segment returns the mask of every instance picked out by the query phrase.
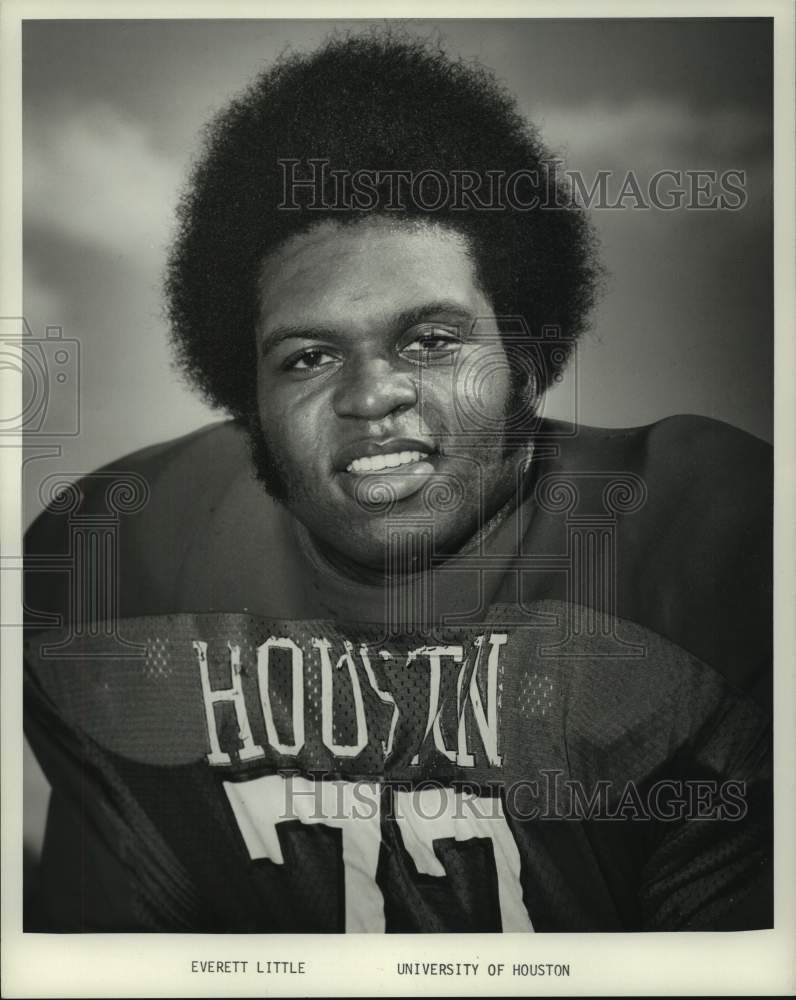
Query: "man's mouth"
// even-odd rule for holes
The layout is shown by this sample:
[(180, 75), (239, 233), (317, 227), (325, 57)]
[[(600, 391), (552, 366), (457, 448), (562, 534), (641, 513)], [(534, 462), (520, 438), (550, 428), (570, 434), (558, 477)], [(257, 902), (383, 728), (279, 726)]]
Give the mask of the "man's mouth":
[(363, 440), (353, 443), (342, 450), (337, 457), (336, 466), (342, 473), (342, 482), (346, 491), (357, 499), (361, 499), (361, 489), (383, 483), (387, 486), (389, 495), (396, 500), (405, 499), (422, 489), (435, 470), (432, 458), (437, 454), (432, 442), (412, 439), (394, 439), (382, 442)]
[(397, 451), (384, 454), (358, 458), (349, 463), (346, 468), (347, 472), (357, 474), (382, 471), (386, 469), (398, 468), (415, 463), (420, 463), (427, 457), (427, 453), (418, 451)]

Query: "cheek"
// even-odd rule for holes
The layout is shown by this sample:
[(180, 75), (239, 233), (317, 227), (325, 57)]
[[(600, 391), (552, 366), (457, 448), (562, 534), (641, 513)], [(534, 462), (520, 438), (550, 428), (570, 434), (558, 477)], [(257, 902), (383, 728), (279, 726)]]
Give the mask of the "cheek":
[(271, 449), (280, 455), (285, 464), (305, 468), (321, 460), (328, 449), (324, 449), (324, 433), (329, 427), (328, 414), (324, 416), (322, 402), (312, 397), (306, 398), (293, 387), (287, 392), (274, 391), (270, 393), (264, 385), (259, 391), (258, 406), (261, 429)]
[(511, 373), (508, 360), (502, 346), (497, 343), (480, 346), (476, 345), (469, 348), (466, 354), (462, 353), (455, 374), (454, 386), (455, 404), (459, 423), (462, 429), (499, 434), (503, 431), (511, 386)]

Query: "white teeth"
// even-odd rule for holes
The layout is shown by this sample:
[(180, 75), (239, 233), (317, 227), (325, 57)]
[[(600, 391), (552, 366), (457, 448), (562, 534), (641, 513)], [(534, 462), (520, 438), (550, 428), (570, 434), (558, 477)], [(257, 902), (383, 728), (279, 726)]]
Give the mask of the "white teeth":
[(424, 460), (427, 456), (419, 451), (404, 451), (359, 458), (349, 463), (346, 471), (352, 473), (376, 472), (388, 468), (392, 468)]

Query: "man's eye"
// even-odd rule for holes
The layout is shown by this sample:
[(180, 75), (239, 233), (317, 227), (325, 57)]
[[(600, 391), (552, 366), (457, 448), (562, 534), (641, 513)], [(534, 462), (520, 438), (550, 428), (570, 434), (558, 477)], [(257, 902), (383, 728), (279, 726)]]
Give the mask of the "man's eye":
[(436, 327), (424, 331), (413, 339), (402, 349), (402, 353), (414, 359), (427, 360), (448, 356), (461, 347), (462, 342), (458, 334), (451, 330)]
[(283, 365), (283, 369), (287, 371), (312, 372), (320, 369), (328, 365), (336, 362), (337, 358), (325, 350), (318, 348), (305, 350), (289, 358)]

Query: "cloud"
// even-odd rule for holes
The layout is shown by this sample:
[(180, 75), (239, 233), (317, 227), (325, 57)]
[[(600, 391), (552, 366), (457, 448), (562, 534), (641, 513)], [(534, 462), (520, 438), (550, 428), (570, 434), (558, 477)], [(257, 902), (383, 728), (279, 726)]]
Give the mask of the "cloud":
[(68, 303), (62, 291), (51, 281), (44, 277), (39, 268), (29, 260), (26, 264), (23, 283), (24, 299), (24, 313), (34, 335), (41, 336), (46, 325), (65, 326), (68, 316)]
[(596, 102), (576, 108), (566, 107), (548, 109), (537, 121), (547, 142), (555, 151), (563, 151), (569, 166), (579, 169), (647, 170), (651, 173), (660, 169), (744, 168), (767, 154), (770, 129), (766, 119), (741, 109), (728, 108), (698, 112), (681, 103), (658, 100), (640, 100), (621, 105)]
[(26, 223), (99, 249), (129, 256), (132, 262), (146, 269), (158, 265), (166, 243), (182, 172), (181, 165), (155, 149), (142, 127), (127, 119), (107, 104), (99, 104), (27, 119), (24, 148), (24, 206)]

